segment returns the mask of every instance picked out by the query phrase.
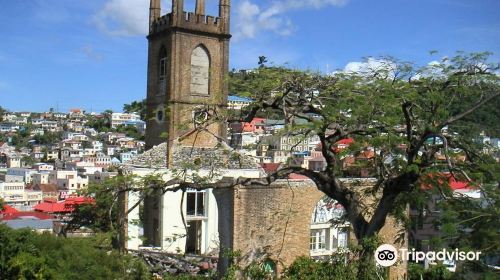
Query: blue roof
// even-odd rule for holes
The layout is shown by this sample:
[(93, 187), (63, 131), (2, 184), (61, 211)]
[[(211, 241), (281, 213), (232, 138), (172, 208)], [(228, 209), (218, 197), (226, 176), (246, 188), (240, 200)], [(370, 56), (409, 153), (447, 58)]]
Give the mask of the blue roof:
[(232, 95), (229, 95), (228, 97), (228, 101), (235, 102), (253, 102), (253, 100), (248, 98)]
[(52, 229), (53, 225), (53, 220), (49, 219), (47, 220), (41, 220), (34, 218), (23, 218), (25, 219), (20, 219), (4, 221), (3, 223), (4, 223), (8, 226), (14, 229), (28, 228), (37, 230)]
[(145, 124), (145, 122), (141, 120), (127, 120), (129, 121), (125, 121), (124, 124), (129, 125), (141, 124)]

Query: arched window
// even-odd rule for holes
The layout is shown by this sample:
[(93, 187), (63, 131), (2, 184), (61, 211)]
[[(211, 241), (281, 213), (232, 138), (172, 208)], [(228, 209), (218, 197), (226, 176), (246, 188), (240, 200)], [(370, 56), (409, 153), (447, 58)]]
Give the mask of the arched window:
[(159, 84), (158, 95), (165, 95), (167, 90), (168, 63), (168, 59), (166, 50), (163, 46), (160, 51), (159, 62)]
[(210, 58), (208, 52), (205, 47), (200, 45), (193, 50), (191, 56), (191, 81), (190, 88), (191, 94), (196, 95), (209, 95)]

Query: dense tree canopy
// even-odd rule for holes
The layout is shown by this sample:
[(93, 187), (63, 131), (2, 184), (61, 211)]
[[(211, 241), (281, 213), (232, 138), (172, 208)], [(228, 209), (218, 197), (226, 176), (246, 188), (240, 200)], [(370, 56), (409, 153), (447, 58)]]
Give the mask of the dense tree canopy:
[(0, 106), (0, 122), (4, 121), (3, 120), (3, 116), (7, 111), (7, 110)]
[(136, 113), (140, 115), (141, 120), (145, 121), (146, 115), (146, 100), (144, 99), (140, 101), (133, 101), (132, 103), (128, 104), (124, 104), (123, 109), (124, 112), (127, 113)]
[[(139, 260), (113, 252), (102, 242), (94, 238), (58, 238), (50, 234), (37, 234), (29, 230), (14, 230), (0, 224), (0, 279), (102, 279), (150, 279), (149, 273), (145, 265)], [(99, 246), (104, 244), (104, 248), (99, 248)]]
[[(166, 192), (186, 189), (229, 188), (239, 185), (265, 185), (293, 173), (301, 174), (314, 181), (319, 190), (342, 204), (347, 211), (347, 218), (362, 249), (360, 255), (367, 265), (372, 264), (374, 241), (390, 214), (404, 224), (408, 224), (406, 209), (409, 202), (422, 206), (430, 194), (438, 195), (445, 201), (456, 201), (442, 175), (451, 176), (478, 188), (492, 185), (491, 191), (498, 197), (498, 166), (489, 155), (484, 153), (483, 146), (478, 140), (478, 132), (470, 134), (471, 121), (481, 120), (481, 110), (499, 110), (491, 105), (498, 103), (500, 81), (497, 73), (500, 65), (489, 62), (487, 53), (471, 54), (459, 53), (454, 57), (423, 67), (417, 67), (413, 64), (386, 57), (378, 60), (377, 64), (355, 72), (339, 72), (333, 75), (328, 75), (292, 70), (280, 67), (265, 67), (264, 63), (255, 71), (248, 73), (231, 73), (230, 78), (231, 91), (253, 99), (253, 103), (245, 110), (227, 115), (217, 114), (196, 129), (203, 130), (214, 122), (248, 122), (258, 115), (284, 117), (286, 125), (283, 132), (302, 141), (311, 136), (319, 137), (321, 152), (327, 163), (324, 171), (314, 171), (294, 165), (287, 165), (265, 179), (225, 178), (221, 180), (194, 177), (187, 180), (183, 175), (155, 186)], [(371, 150), (373, 154), (370, 165), (377, 182), (372, 189), (360, 190), (355, 184), (345, 184), (339, 179), (346, 175), (342, 172), (341, 162), (346, 155), (355, 155)], [(355, 143), (341, 153), (336, 150), (336, 142), (351, 138)], [(369, 280), (370, 269), (360, 266), (358, 276)], [(486, 215), (494, 220), (495, 211)], [(475, 209), (488, 212), (478, 204)], [(480, 219), (471, 215), (470, 220)]]
[[(284, 69), (262, 67), (250, 75), (259, 76), (261, 81), (254, 86), (249, 82), (235, 84), (234, 89), (244, 91), (242, 84), (250, 85), (246, 95), (255, 100), (242, 120), (249, 121), (260, 112), (271, 110), (282, 112), (286, 120), (286, 132), (302, 140), (315, 134), (320, 139), (322, 153), (327, 162), (325, 171), (316, 172), (295, 166), (286, 166), (270, 177), (277, 178), (293, 172), (307, 176), (315, 182), (319, 190), (341, 203), (346, 209), (356, 237), (360, 242), (376, 236), (385, 223), (387, 216), (391, 214), (407, 224), (406, 205), (413, 200), (426, 201), (421, 197), (433, 192), (440, 195), (446, 200), (454, 199), (440, 174), (448, 174), (458, 180), (481, 187), (489, 183), (497, 185), (498, 180), (488, 155), (483, 153), (482, 146), (477, 140), (479, 135), (469, 133), (470, 120), (487, 105), (498, 102), (500, 80), (496, 72), (499, 68), (498, 63), (490, 63), (488, 53), (468, 54), (459, 53), (454, 57), (423, 67), (416, 67), (411, 63), (399, 61), (392, 58), (380, 58), (377, 64), (357, 72), (340, 72), (330, 76)], [(361, 192), (355, 187), (343, 184), (340, 179), (341, 160), (347, 154), (357, 154), (367, 150), (373, 150), (372, 166), (377, 183), (369, 193)], [(351, 138), (356, 142), (345, 153), (335, 153), (335, 145), (339, 140)], [(366, 256), (372, 255), (368, 247)]]

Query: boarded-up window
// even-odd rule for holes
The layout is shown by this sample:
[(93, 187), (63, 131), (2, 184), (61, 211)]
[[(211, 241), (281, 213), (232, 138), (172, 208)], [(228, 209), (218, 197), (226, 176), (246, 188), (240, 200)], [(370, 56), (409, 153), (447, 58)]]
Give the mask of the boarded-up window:
[(201, 46), (197, 46), (193, 51), (191, 57), (191, 83), (190, 88), (191, 94), (198, 95), (209, 95), (209, 77), (210, 59), (206, 49)]

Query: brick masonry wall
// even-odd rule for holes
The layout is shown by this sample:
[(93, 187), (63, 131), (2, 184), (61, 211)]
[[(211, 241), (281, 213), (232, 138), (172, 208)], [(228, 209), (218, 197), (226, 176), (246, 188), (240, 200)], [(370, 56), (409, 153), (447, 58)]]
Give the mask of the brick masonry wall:
[[(317, 202), (324, 196), (311, 181), (292, 181), (281, 181), (269, 187), (243, 187), (235, 189), (230, 197), (225, 195), (223, 200), (219, 197), (217, 201), (219, 205), (223, 204), (228, 207), (219, 208), (219, 221), (226, 221), (225, 226), (232, 225), (232, 231), (226, 229), (220, 233), (221, 239), (226, 235), (231, 234), (232, 238), (226, 238), (226, 242), (221, 242), (222, 247), (231, 248), (242, 253), (239, 264), (242, 268), (254, 261), (259, 262), (269, 259), (277, 262), (279, 274), (299, 256), (309, 256), (310, 226), (312, 212)], [(395, 244), (395, 237), (402, 229), (390, 216), (380, 233), (383, 243)], [(390, 269), (390, 279), (404, 279), (406, 272), (406, 263), (402, 263)], [(405, 243), (396, 247), (407, 247), (406, 240)], [(221, 223), (220, 228), (225, 227)], [(222, 194), (225, 191), (218, 191)], [(351, 239), (355, 235), (351, 234)]]
[(305, 182), (290, 182), (290, 185), (284, 183), (265, 188), (243, 188), (235, 191), (234, 206), (234, 249), (243, 252), (241, 266), (247, 265), (254, 261), (261, 261), (268, 258), (278, 262), (280, 267), (288, 266), (299, 256), (309, 256), (309, 239), (310, 231), (309, 227), (313, 208), (324, 194), (320, 192), (312, 184)]

